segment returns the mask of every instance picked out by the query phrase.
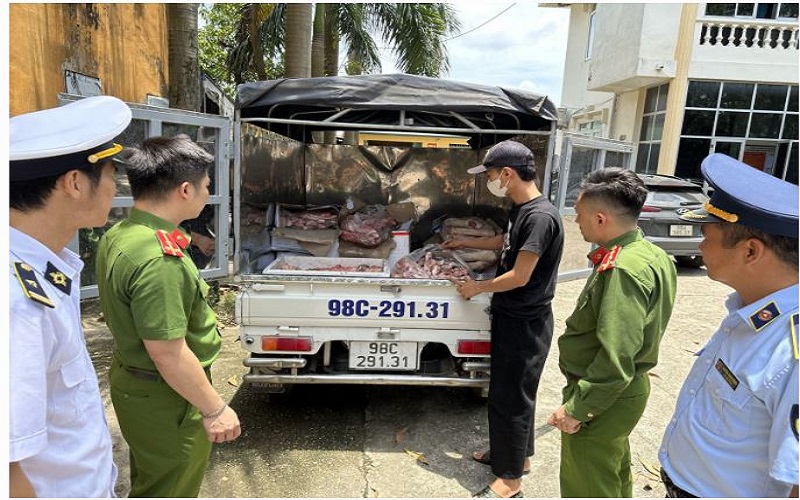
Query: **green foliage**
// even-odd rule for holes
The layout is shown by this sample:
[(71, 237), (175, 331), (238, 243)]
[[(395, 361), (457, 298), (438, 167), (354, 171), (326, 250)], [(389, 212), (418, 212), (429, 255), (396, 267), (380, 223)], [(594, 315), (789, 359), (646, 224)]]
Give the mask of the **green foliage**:
[(202, 20), (198, 35), (199, 58), (200, 68), (216, 82), (229, 98), (233, 99), (235, 95), (235, 84), (231, 74), (226, 65), (226, 61), (229, 53), (236, 45), (236, 32), (240, 11), (243, 4), (223, 3), (201, 4), (199, 14)]
[[(377, 41), (391, 45), (400, 71), (435, 77), (447, 72), (449, 66), (444, 39), (461, 29), (455, 9), (448, 4), (408, 3), (326, 3), (326, 34), (336, 33), (334, 43), (326, 45), (329, 51), (341, 52), (346, 59), (343, 65), (338, 64), (339, 54), (325, 54), (325, 58), (348, 74), (377, 73), (381, 71), (381, 67)], [(237, 83), (279, 78), (284, 74), (285, 27), (286, 3), (217, 3), (201, 5), (199, 13), (202, 20), (198, 35), (201, 70), (215, 80), (229, 97), (234, 98)]]

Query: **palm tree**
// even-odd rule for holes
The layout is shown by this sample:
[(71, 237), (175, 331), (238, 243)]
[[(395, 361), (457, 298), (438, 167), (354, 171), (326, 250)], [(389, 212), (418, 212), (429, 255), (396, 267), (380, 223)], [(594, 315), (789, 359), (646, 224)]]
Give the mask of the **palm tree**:
[[(444, 44), (446, 37), (460, 29), (455, 10), (447, 4), (427, 4), (381, 3), (377, 4), (327, 3), (314, 6), (310, 4), (244, 4), (240, 43), (231, 53), (228, 62), (232, 75), (242, 75), (247, 65), (255, 64), (256, 52), (251, 45), (260, 39), (264, 59), (275, 62), (285, 49), (286, 76), (298, 76), (295, 64), (306, 64), (293, 58), (306, 58), (306, 52), (299, 53), (288, 47), (289, 38), (300, 37), (304, 48), (306, 40), (315, 48), (311, 60), (316, 60), (314, 76), (339, 74), (339, 49), (342, 44), (347, 60), (348, 73), (373, 73), (381, 71), (380, 54), (372, 33), (374, 32), (391, 45), (400, 71), (429, 76), (440, 76), (450, 68)], [(316, 43), (312, 45), (310, 33), (295, 30), (311, 25), (312, 14), (316, 15), (314, 35)], [(261, 23), (258, 28), (254, 30), (255, 15), (247, 15), (254, 10), (260, 11)], [(324, 72), (319, 73), (320, 47), (324, 50), (323, 61)], [(288, 12), (296, 8), (297, 17), (288, 18)], [(268, 14), (266, 5), (273, 5)], [(294, 27), (289, 29), (290, 21)]]
[(168, 68), (169, 96), (170, 106), (175, 108), (196, 111), (201, 110), (201, 91), (199, 71), (198, 39), (197, 34), (199, 4), (187, 3), (169, 3), (167, 9), (168, 37)]
[(285, 43), (285, 77), (311, 77), (311, 51), (312, 17), (313, 11), (311, 3), (293, 3), (287, 5), (285, 22), (286, 26)]

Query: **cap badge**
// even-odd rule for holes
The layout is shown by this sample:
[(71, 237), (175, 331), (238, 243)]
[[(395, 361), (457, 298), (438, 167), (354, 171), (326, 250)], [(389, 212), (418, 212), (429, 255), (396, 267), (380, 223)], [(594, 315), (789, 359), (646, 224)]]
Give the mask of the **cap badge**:
[(55, 306), (44, 291), (38, 281), (32, 267), (22, 262), (14, 262), (14, 268), (15, 274), (22, 288), (24, 293), (27, 297), (48, 307), (54, 308)]
[(736, 223), (739, 219), (738, 215), (725, 211), (719, 208), (714, 206), (709, 202), (705, 202), (704, 208), (705, 208), (707, 212), (721, 219), (731, 223)]
[(46, 280), (63, 293), (67, 295), (71, 294), (71, 288), (72, 280), (59, 270), (50, 262), (48, 262), (45, 274)]
[(754, 330), (759, 331), (776, 319), (781, 313), (774, 302), (770, 302), (759, 310), (752, 314), (749, 318)]

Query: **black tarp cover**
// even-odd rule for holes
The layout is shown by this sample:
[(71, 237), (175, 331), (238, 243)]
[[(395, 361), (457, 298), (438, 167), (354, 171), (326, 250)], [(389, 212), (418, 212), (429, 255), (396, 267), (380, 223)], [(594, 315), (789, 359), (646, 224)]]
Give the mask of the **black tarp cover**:
[(547, 98), (527, 91), (404, 74), (367, 75), (285, 79), (246, 83), (238, 86), (236, 106), (242, 118), (272, 118), (315, 121), (313, 124), (256, 123), (277, 133), (308, 143), (311, 131), (342, 128), (323, 123), (325, 119), (345, 109), (351, 110), (336, 118), (337, 122), (363, 125), (364, 129), (378, 130), (381, 125), (399, 126), (399, 110), (405, 110), (406, 126), (412, 127), (469, 128), (464, 122), (449, 113), (456, 112), (480, 128), (481, 132), (470, 133), (472, 147), (479, 148), (506, 138), (514, 134), (492, 134), (491, 130), (549, 131), (552, 121), (557, 120), (555, 105)]

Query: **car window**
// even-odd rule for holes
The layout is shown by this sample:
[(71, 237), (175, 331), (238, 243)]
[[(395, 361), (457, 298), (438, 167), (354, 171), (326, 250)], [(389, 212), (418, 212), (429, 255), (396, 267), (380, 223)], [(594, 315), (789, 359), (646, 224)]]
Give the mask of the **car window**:
[(647, 203), (669, 205), (701, 204), (706, 201), (706, 196), (699, 190), (692, 190), (649, 191), (647, 198)]

